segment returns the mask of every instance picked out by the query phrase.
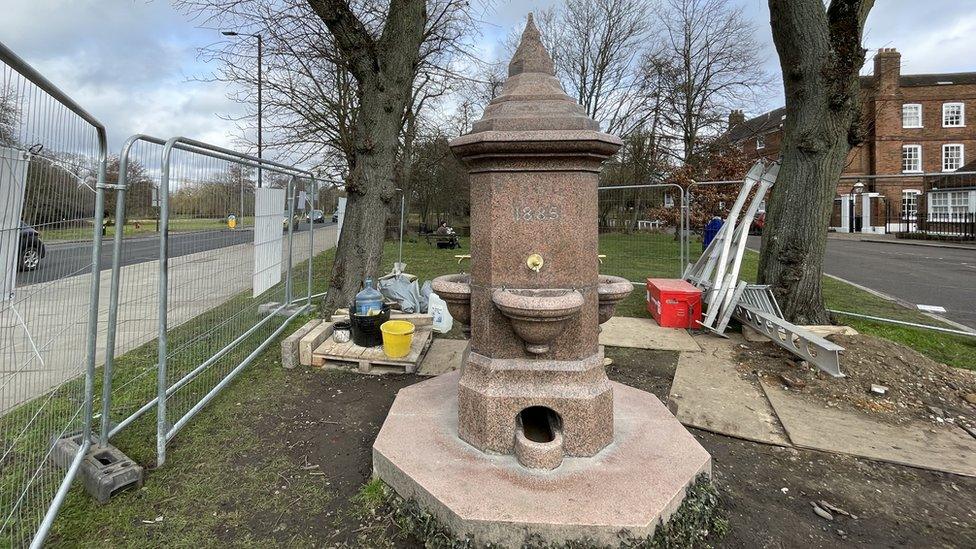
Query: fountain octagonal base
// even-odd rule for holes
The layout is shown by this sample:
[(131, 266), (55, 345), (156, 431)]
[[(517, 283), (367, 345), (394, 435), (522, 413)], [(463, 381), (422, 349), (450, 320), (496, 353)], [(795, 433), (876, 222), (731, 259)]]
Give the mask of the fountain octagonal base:
[(621, 530), (636, 538), (648, 536), (680, 506), (688, 487), (700, 473), (711, 474), (711, 457), (654, 395), (613, 382), (615, 441), (594, 457), (582, 458), (566, 457), (558, 468), (549, 472), (523, 468), (512, 455), (485, 454), (457, 437), (458, 419), (457, 399), (459, 372), (454, 372), (401, 389), (373, 446), (373, 472), (404, 498), (414, 499), (459, 537), (470, 536), (478, 543), (494, 543), (504, 546), (519, 546), (530, 536), (540, 536), (550, 544), (586, 539), (595, 543), (617, 546)]

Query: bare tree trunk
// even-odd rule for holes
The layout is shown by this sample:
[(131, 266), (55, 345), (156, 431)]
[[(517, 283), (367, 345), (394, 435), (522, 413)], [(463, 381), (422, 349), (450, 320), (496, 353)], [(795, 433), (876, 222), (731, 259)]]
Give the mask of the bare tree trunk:
[(356, 114), (353, 146), (354, 150), (354, 164), (345, 186), (348, 198), (341, 237), (337, 248), (328, 291), (321, 308), (323, 314), (329, 314), (337, 308), (349, 305), (365, 277), (377, 275), (381, 263), (386, 222), (391, 202), (395, 198), (394, 181), (398, 142), (404, 116), (412, 94), (427, 17), (425, 0), (391, 0), (381, 37), (374, 39), (343, 0), (309, 0), (311, 6), (328, 27), (358, 84), (359, 109)]
[(859, 120), (860, 104), (858, 74), (866, 56), (861, 44), (864, 23), (874, 0), (834, 0), (825, 8), (822, 0), (769, 0), (773, 37), (781, 61), (786, 99), (786, 117), (782, 151), (782, 166), (768, 205), (759, 266), (759, 281), (772, 286), (787, 319), (797, 324), (827, 324), (830, 320), (823, 300), (821, 284), (827, 229), (839, 178), (850, 148), (860, 141)]

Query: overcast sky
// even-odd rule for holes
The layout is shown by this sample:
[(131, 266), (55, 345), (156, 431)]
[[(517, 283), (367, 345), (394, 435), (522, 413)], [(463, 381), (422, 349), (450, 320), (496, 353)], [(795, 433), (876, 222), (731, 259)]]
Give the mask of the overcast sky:
[[(164, 137), (180, 134), (219, 144), (232, 144), (236, 126), (217, 115), (238, 113), (239, 107), (227, 99), (224, 84), (191, 81), (209, 74), (213, 68), (197, 60), (197, 48), (219, 39), (214, 31), (196, 28), (195, 23), (162, 0), (1, 0), (0, 40), (27, 60), (107, 125), (114, 151), (132, 133), (146, 133)], [(976, 0), (879, 0), (869, 19), (866, 40), (867, 48), (895, 47), (902, 52), (903, 73), (976, 71)], [(497, 0), (493, 10), (482, 17), (486, 22), (480, 42), (484, 58), (496, 58), (506, 35), (523, 20), (527, 11), (553, 5), (557, 0)], [(754, 23), (756, 36), (761, 43), (767, 69), (778, 77), (779, 71), (768, 22), (767, 0), (737, 0)], [(769, 108), (782, 105), (781, 91), (769, 97)]]

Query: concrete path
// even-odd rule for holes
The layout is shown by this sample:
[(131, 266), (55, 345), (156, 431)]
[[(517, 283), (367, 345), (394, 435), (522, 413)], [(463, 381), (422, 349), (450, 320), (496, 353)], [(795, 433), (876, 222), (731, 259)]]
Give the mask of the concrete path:
[[(84, 372), (85, 365), (88, 305), (91, 275), (79, 275), (18, 288), (14, 299), (0, 308), (0, 361), (0, 414)], [(253, 245), (247, 242), (173, 257), (169, 263), (169, 327), (173, 328), (223, 303), (251, 287), (253, 271)], [(115, 356), (120, 355), (156, 338), (158, 327), (158, 278), (159, 260), (124, 266), (121, 271), (119, 319)], [(100, 277), (99, 329), (96, 365), (104, 363), (110, 281), (110, 273), (103, 270)], [(327, 226), (315, 229), (313, 243), (315, 255), (335, 246), (336, 226)], [(309, 257), (308, 231), (294, 234), (295, 255), (293, 261), (297, 264)], [(295, 288), (294, 295), (304, 295), (307, 270), (294, 273), (301, 286)], [(282, 262), (283, 272), (286, 264), (286, 250)], [(41, 360), (34, 351), (35, 346), (40, 353)], [(247, 328), (234, 325), (231, 329)]]

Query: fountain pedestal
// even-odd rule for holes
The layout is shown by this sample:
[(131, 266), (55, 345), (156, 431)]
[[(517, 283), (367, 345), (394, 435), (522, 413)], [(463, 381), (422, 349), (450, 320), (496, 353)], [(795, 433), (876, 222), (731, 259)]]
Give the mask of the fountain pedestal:
[(603, 132), (578, 103), (564, 93), (531, 15), (500, 95), (493, 99), (471, 132), (451, 142), (451, 148), (469, 169), (471, 194), (471, 273), (437, 278), (433, 286), (470, 325), (471, 339), (460, 371), (401, 390), (374, 445), (374, 472), (403, 496), (415, 498), (460, 536), (473, 536), (477, 543), (520, 545), (533, 534), (550, 543), (588, 538), (602, 544), (618, 544), (621, 529), (636, 537), (646, 536), (680, 504), (686, 487), (701, 473), (710, 473), (710, 457), (653, 395), (608, 381), (598, 340), (600, 326), (633, 288), (626, 279), (599, 275), (597, 214), (599, 176), (603, 162), (621, 147), (621, 139)]
[(525, 468), (513, 456), (483, 452), (458, 438), (458, 372), (452, 372), (400, 390), (373, 447), (373, 472), (403, 497), (414, 500), (459, 537), (471, 537), (480, 544), (493, 543), (501, 547), (519, 547), (528, 539), (541, 539), (554, 545), (586, 539), (591, 545), (616, 547), (625, 537), (646, 538), (681, 505), (687, 487), (699, 474), (710, 474), (710, 456), (655, 396), (612, 381), (614, 441), (594, 457), (565, 457), (555, 470)]

